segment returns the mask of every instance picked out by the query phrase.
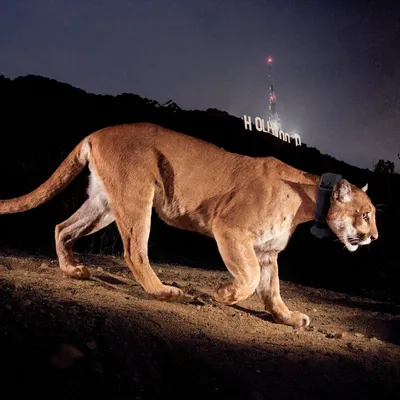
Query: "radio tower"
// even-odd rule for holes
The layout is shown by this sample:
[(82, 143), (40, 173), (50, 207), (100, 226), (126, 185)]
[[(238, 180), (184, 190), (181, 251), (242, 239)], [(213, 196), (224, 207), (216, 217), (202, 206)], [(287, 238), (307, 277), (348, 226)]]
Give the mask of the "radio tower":
[(273, 85), (272, 78), (272, 58), (268, 57), (267, 61), (269, 68), (269, 123), (271, 128), (274, 135), (277, 137), (281, 128), (281, 123), (280, 119), (276, 110), (276, 97)]

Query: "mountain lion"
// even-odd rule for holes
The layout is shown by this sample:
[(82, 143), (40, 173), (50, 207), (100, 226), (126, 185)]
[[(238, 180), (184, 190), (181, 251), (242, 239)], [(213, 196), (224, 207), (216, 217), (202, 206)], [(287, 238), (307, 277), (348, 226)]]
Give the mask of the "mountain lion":
[[(123, 241), (125, 259), (135, 278), (148, 293), (161, 300), (175, 300), (184, 294), (179, 288), (163, 284), (150, 266), (147, 249), (153, 207), (164, 222), (174, 227), (203, 234), (215, 239), (222, 258), (233, 279), (216, 290), (214, 296), (217, 301), (230, 305), (247, 298), (256, 291), (276, 322), (296, 327), (309, 326), (309, 317), (297, 311), (290, 311), (281, 298), (278, 273), (277, 256), (286, 246), (297, 225), (314, 219), (320, 177), (303, 172), (272, 157), (254, 158), (228, 152), (210, 143), (149, 123), (136, 123), (107, 127), (91, 134), (81, 141), (46, 182), (30, 193), (14, 199), (0, 201), (0, 214), (23, 212), (47, 202), (62, 190), (88, 165), (91, 171), (87, 199), (78, 211), (55, 228), (56, 250), (62, 272), (69, 277), (82, 279), (91, 277), (89, 270), (75, 261), (72, 252), (74, 242), (80, 237), (94, 233), (115, 221)], [(341, 178), (333, 187), (326, 223), (349, 251), (355, 251), (359, 246), (366, 245), (378, 238), (375, 216), (375, 209), (366, 193), (366, 186), (360, 189)]]

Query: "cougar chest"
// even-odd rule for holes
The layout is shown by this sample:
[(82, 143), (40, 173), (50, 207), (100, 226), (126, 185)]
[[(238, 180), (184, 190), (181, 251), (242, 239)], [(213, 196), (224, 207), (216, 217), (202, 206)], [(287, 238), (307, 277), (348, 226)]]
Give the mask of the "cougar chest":
[(286, 246), (290, 237), (291, 231), (291, 224), (286, 217), (281, 218), (281, 223), (263, 227), (256, 232), (256, 237), (254, 241), (254, 247), (256, 251), (279, 251), (283, 250)]

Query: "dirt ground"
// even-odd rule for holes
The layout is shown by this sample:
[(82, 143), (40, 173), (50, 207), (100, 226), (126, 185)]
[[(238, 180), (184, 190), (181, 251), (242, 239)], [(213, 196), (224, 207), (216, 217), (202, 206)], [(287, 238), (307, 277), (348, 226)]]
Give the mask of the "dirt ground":
[(243, 399), (334, 399), (399, 398), (400, 378), (400, 307), (395, 304), (282, 282), (281, 287), (282, 295), (291, 309), (305, 312), (313, 319), (309, 329), (297, 330), (273, 323), (255, 295), (233, 307), (218, 304), (209, 297), (216, 286), (231, 277), (224, 271), (211, 271), (180, 266), (152, 265), (163, 282), (181, 287), (190, 296), (180, 303), (161, 302), (152, 298), (138, 285), (120, 259), (112, 257), (90, 256), (82, 260), (93, 270), (93, 277), (85, 282), (62, 277), (55, 259), (6, 255), (0, 256), (0, 344), (2, 368), (1, 379), (3, 389), (13, 394), (67, 399), (103, 395), (113, 399), (222, 398)]

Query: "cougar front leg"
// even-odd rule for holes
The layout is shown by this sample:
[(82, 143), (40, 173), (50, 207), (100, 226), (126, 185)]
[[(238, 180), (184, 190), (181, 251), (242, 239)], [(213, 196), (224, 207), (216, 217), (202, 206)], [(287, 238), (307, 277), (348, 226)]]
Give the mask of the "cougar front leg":
[(290, 311), (281, 298), (278, 271), (278, 264), (277, 262), (278, 252), (273, 251), (262, 253), (259, 257), (261, 272), (260, 281), (256, 291), (263, 301), (266, 309), (273, 317), (276, 322), (287, 325), (292, 326), (296, 328), (308, 326), (310, 323), (310, 318), (306, 315), (297, 311)]
[(220, 253), (225, 265), (234, 278), (232, 281), (219, 287), (214, 294), (214, 298), (218, 301), (228, 305), (232, 305), (251, 296), (259, 283), (260, 275), (260, 267), (253, 247), (252, 240), (244, 233), (235, 229), (227, 228), (221, 222), (218, 224), (216, 223), (213, 231), (218, 247)]

